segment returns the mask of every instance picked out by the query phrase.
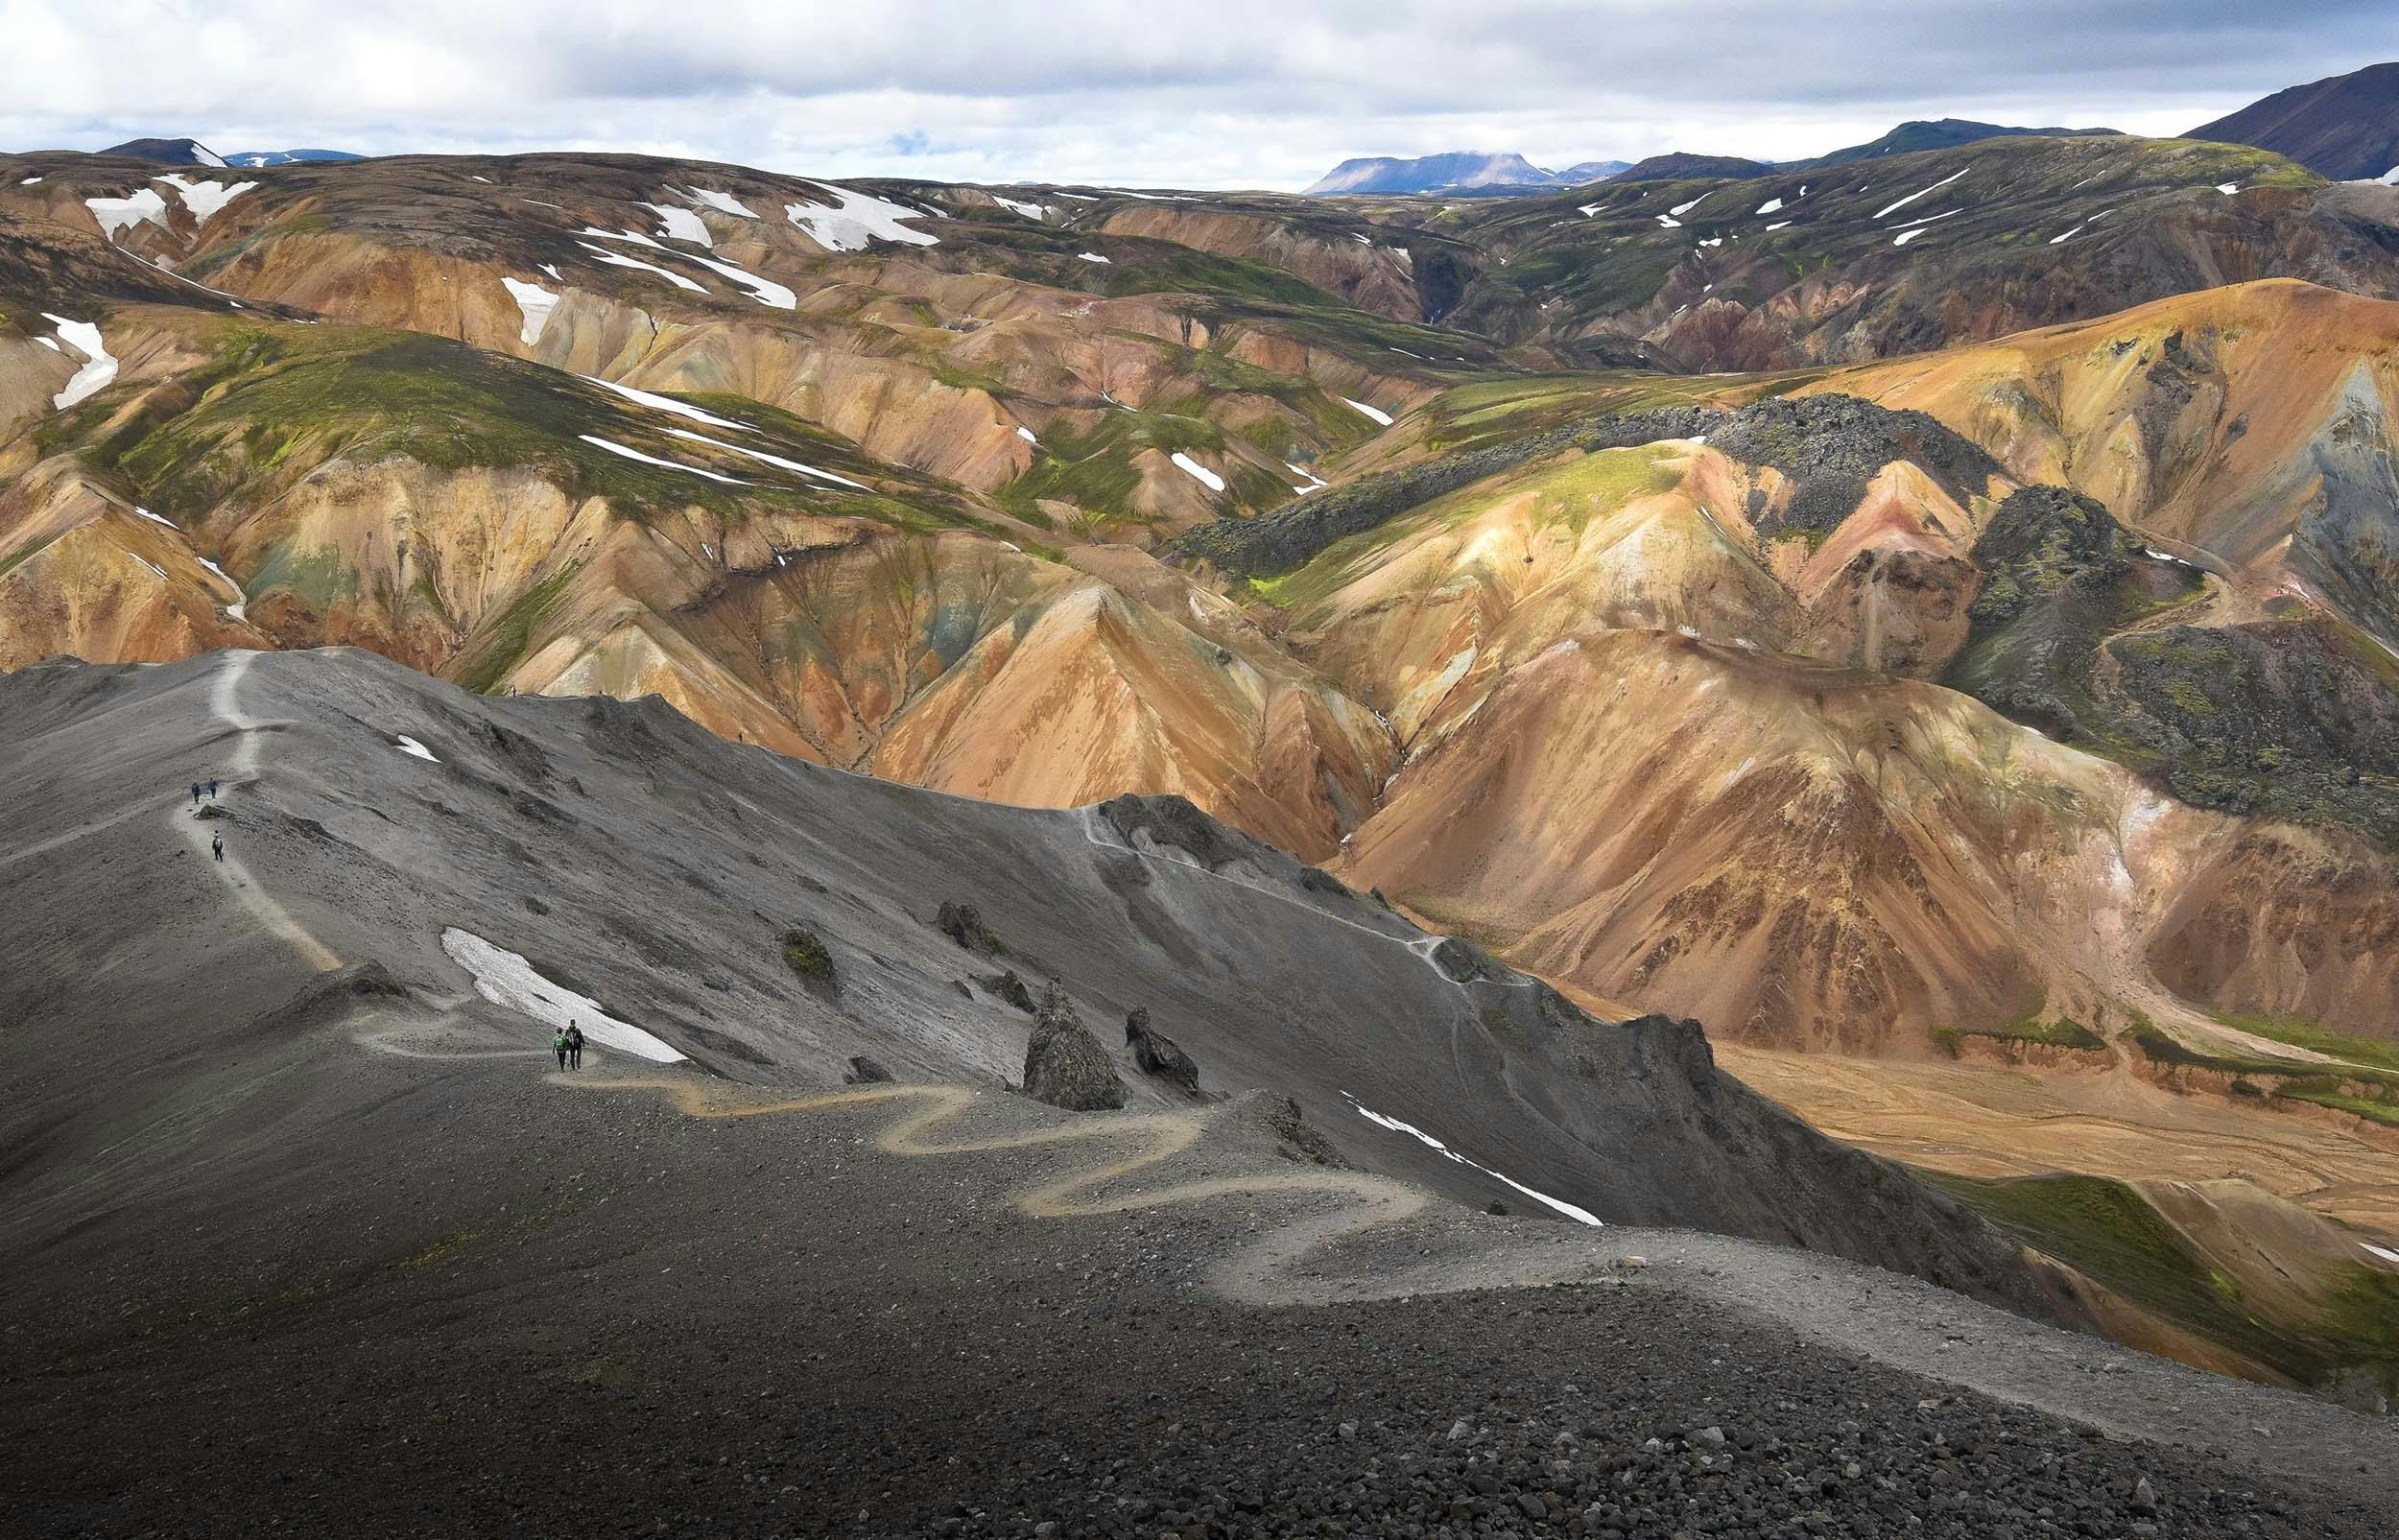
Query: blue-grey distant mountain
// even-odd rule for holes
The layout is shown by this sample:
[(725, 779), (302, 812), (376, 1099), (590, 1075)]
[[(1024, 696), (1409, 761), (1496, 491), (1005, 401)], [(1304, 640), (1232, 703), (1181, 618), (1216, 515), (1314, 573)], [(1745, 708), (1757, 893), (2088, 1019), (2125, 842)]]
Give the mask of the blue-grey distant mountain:
[(1622, 161), (1582, 162), (1557, 174), (1536, 166), (1515, 154), (1450, 153), (1413, 158), (1363, 157), (1346, 160), (1304, 191), (1307, 196), (1344, 194), (1490, 194), (1520, 189), (1553, 187), (1600, 179), (1625, 167)]
[(241, 168), (249, 168), (311, 162), (346, 162), (368, 158), (358, 154), (325, 149), (294, 149), (274, 152), (242, 152), (227, 157), (228, 165)]
[(2387, 62), (2276, 92), (2226, 117), (2190, 130), (2188, 138), (2244, 144), (2276, 152), (2333, 180), (2387, 179), (2399, 169), (2399, 62)]
[(106, 149), (98, 154), (142, 159), (161, 164), (216, 167), (224, 167), (227, 162), (192, 138), (151, 138), (133, 139)]
[(1807, 169), (1896, 154), (1953, 148), (1990, 138), (2011, 136), (2064, 137), (2116, 135), (2120, 131), (2104, 128), (2072, 129), (2055, 127), (2040, 128), (2003, 126), (1970, 120), (1948, 118), (1931, 121), (1917, 120), (1905, 122), (1879, 139), (1791, 164), (1788, 169)]

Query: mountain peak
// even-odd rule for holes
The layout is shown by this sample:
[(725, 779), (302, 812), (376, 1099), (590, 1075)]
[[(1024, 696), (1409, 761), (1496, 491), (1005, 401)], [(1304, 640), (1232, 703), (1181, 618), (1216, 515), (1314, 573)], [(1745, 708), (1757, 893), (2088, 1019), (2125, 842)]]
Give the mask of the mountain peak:
[(196, 140), (188, 137), (173, 138), (144, 137), (127, 141), (99, 152), (103, 154), (123, 156), (172, 165), (189, 165), (223, 168), (226, 161)]
[(2184, 137), (2247, 145), (2278, 153), (2333, 180), (2379, 179), (2399, 169), (2399, 62), (2382, 62), (2353, 72), (2277, 91), (2229, 115), (2190, 130)]
[[(1358, 157), (1346, 160), (1303, 191), (1306, 196), (1361, 193), (1401, 194), (1507, 187), (1546, 187), (1559, 184), (1562, 178), (1512, 153), (1452, 152), (1418, 157)], [(1573, 169), (1584, 173), (1593, 162)]]

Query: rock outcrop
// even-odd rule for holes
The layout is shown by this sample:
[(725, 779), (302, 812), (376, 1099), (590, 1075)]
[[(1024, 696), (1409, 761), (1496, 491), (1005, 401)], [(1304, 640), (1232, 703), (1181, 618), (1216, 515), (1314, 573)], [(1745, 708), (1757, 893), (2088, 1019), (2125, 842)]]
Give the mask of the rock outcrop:
[(1047, 989), (1028, 1043), (1022, 1087), (1032, 1098), (1073, 1112), (1120, 1108), (1126, 1103), (1127, 1092), (1104, 1045), (1082, 1023), (1061, 984), (1053, 979)]
[(1172, 1081), (1194, 1093), (1199, 1090), (1199, 1067), (1195, 1060), (1171, 1038), (1152, 1027), (1149, 1008), (1145, 1007), (1136, 1008), (1126, 1018), (1127, 1042), (1142, 1073)]

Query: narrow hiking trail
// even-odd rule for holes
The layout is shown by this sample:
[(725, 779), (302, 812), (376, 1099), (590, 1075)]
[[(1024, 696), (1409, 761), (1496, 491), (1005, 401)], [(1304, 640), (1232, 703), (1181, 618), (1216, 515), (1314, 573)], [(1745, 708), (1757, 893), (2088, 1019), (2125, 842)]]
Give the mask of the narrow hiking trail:
[[(177, 803), (168, 814), (194, 851), (262, 928), (286, 941), (304, 963), (319, 973), (341, 967), (339, 956), (297, 921), (257, 880), (237, 851), (228, 847), (222, 860), (212, 859), (211, 841), (222, 820), (205, 818)], [(211, 712), (237, 734), (231, 763), (219, 778), (226, 792), (238, 792), (258, 782), (261, 741), (264, 731), (278, 724), (247, 716), (239, 704), (239, 693), (256, 653), (246, 651), (225, 653), (211, 695)]]
[[(1452, 977), (1433, 956), (1441, 944), (1454, 937), (1432, 932), (1413, 938), (1376, 929), (1330, 912), (1289, 892), (1248, 881), (1155, 849), (1144, 850), (1124, 841), (1103, 839), (1096, 830), (1097, 805), (1089, 805), (1076, 811), (1084, 839), (1094, 846), (1129, 855), (1142, 860), (1176, 865), (1305, 911), (1318, 917), (1402, 948), (1413, 954), (1444, 983), (1462, 992), (1468, 983)], [(1482, 980), (1498, 987), (1531, 987), (1539, 982), (1530, 977), (1511, 981)]]
[[(1561, 1282), (1604, 1274), (1612, 1262), (1590, 1247), (1558, 1244), (1575, 1231), (1502, 1246), (1478, 1239), (1460, 1256), (1327, 1274), (1297, 1271), (1301, 1260), (1345, 1241), (1416, 1218), (1436, 1202), (1425, 1190), (1394, 1179), (1352, 1171), (1319, 1168), (1175, 1178), (1168, 1168), (1193, 1149), (1233, 1104), (1216, 1108), (1079, 1117), (1071, 1122), (993, 1130), (977, 1113), (1010, 1107), (986, 1092), (959, 1085), (881, 1085), (782, 1099), (752, 1100), (697, 1081), (657, 1078), (583, 1079), (553, 1073), (553, 1082), (586, 1090), (659, 1092), (687, 1116), (705, 1119), (770, 1118), (889, 1105), (896, 1113), (874, 1136), (879, 1150), (901, 1158), (932, 1158), (1039, 1149), (1096, 1141), (1087, 1160), (1062, 1175), (1040, 1177), (1007, 1194), (1009, 1206), (1033, 1220), (1090, 1218), (1229, 1198), (1336, 1199), (1263, 1224), (1209, 1268), (1209, 1284), (1228, 1298), (1255, 1305), (1321, 1304)], [(1126, 1190), (1119, 1185), (1146, 1174), (1164, 1179)], [(945, 1136), (939, 1130), (956, 1124), (982, 1124)], [(1409, 1256), (1425, 1258), (1429, 1248), (1412, 1243)]]

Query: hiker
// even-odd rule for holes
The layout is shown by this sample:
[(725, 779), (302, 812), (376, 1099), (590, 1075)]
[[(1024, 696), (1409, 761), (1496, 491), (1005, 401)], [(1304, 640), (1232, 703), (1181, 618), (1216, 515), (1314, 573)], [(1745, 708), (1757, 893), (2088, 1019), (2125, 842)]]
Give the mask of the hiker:
[(560, 1070), (566, 1069), (568, 1053), (568, 1041), (563, 1031), (555, 1031), (553, 1046)]
[(191, 785), (190, 789), (193, 804), (196, 809), (200, 805), (202, 794), (202, 787), (200, 783), (196, 782)]
[(224, 844), (221, 834), (212, 837), (212, 853), (215, 860), (221, 863), (223, 859)]
[(567, 1038), (571, 1068), (580, 1069), (583, 1050), (584, 1036), (576, 1023), (571, 1020), (568, 1028)]
[(210, 778), (206, 784), (209, 801), (216, 801), (218, 796), (219, 782), (214, 778)]

